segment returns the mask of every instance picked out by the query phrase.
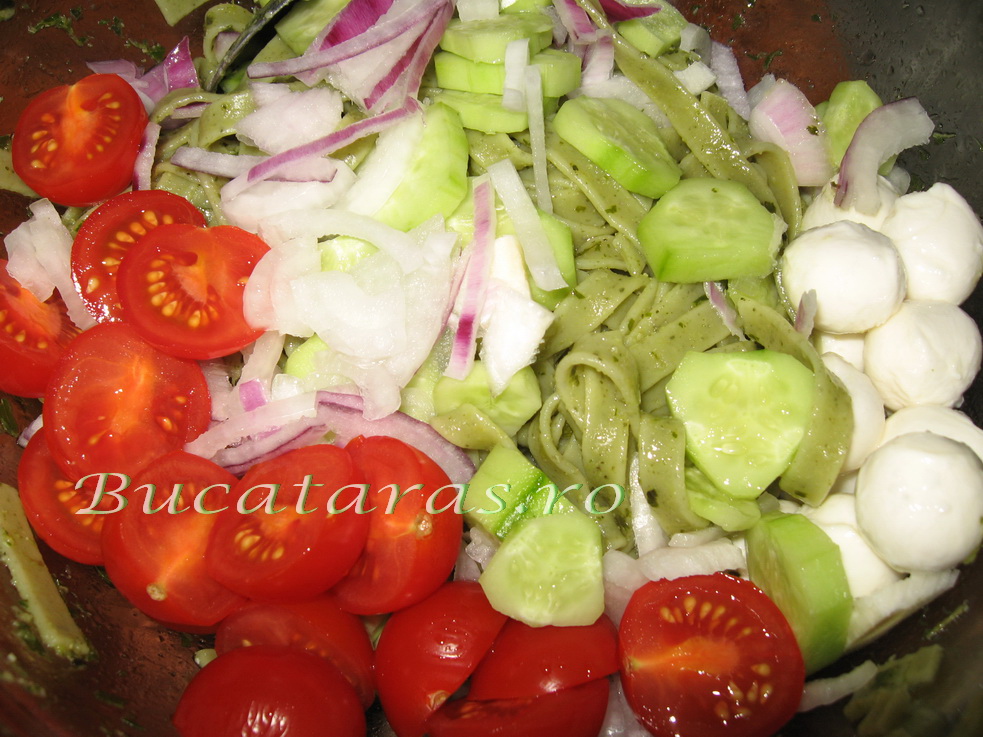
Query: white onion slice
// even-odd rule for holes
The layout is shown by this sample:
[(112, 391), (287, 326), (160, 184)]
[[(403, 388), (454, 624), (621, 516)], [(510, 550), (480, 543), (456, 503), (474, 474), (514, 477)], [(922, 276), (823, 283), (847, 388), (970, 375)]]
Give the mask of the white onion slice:
[(156, 153), (156, 148), (162, 127), (151, 120), (145, 128), (137, 157), (134, 163), (133, 182), (133, 188), (137, 190), (151, 189), (151, 182), (152, 170)]
[(888, 159), (915, 145), (923, 145), (929, 141), (936, 126), (916, 98), (906, 98), (875, 108), (859, 125), (843, 157), (834, 203), (845, 209), (853, 208), (870, 216), (878, 210), (881, 201), (877, 191), (878, 169)]
[[(736, 57), (730, 46), (716, 42), (711, 42), (709, 65), (716, 76), (717, 87), (720, 93), (736, 112), (745, 120), (749, 118), (751, 111), (751, 107)], [(700, 43), (695, 38), (693, 43)]]

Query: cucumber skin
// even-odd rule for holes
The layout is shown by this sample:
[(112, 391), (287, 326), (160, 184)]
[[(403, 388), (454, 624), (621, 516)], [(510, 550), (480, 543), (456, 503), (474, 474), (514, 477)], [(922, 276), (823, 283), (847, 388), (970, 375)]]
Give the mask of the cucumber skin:
[(542, 12), (532, 11), (501, 15), (493, 19), (466, 21), (455, 19), (449, 23), (439, 43), (440, 48), (473, 61), (492, 63), (504, 62), (506, 48), (510, 42), (529, 38), (529, 54), (535, 54), (550, 46), (553, 40), (553, 26), (549, 16)]
[(813, 673), (837, 660), (845, 651), (853, 603), (839, 549), (824, 531), (802, 515), (773, 512), (766, 515), (746, 533), (749, 578), (770, 596), (788, 619), (802, 650), (807, 673)]

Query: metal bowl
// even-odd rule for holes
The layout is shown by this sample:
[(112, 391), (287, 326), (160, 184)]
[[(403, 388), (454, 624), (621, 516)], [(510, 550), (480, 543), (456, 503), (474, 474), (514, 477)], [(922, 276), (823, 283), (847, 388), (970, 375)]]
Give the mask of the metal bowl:
[[(916, 186), (940, 180), (953, 184), (979, 212), (983, 212), (983, 186), (978, 180), (983, 134), (983, 0), (819, 0), (707, 0), (683, 11), (710, 27), (716, 40), (734, 43), (749, 83), (767, 71), (798, 83), (815, 102), (825, 98), (835, 82), (848, 77), (866, 78), (885, 99), (916, 95), (937, 123), (937, 141), (901, 157)], [(42, 737), (175, 736), (170, 718), (184, 686), (197, 669), (191, 656), (208, 640), (166, 630), (132, 609), (97, 569), (72, 563), (45, 548), (43, 554), (78, 622), (99, 654), (95, 661), (80, 667), (36, 650), (16, 635), (15, 612), (18, 596), (5, 571), (0, 569), (0, 735)], [(168, 50), (183, 36), (200, 37), (203, 8), (171, 28), (162, 21), (153, 0), (38, 0), (29, 4), (0, 1), (14, 15), (0, 24), (0, 134), (10, 133), (26, 99), (49, 86), (85, 75), (84, 61), (125, 57), (145, 67), (153, 63), (147, 51), (155, 45)], [(868, 658), (880, 663), (932, 643), (942, 645), (945, 654), (937, 681), (919, 693), (925, 707), (937, 711), (942, 735), (983, 735), (983, 562), (966, 566), (956, 587), (873, 644), (833, 667), (831, 675)], [(832, 737), (856, 734), (839, 704), (799, 715), (781, 734)], [(0, 192), (0, 234), (5, 234), (25, 217), (26, 199)], [(0, 434), (0, 480), (14, 484), (19, 453), (11, 436)], [(983, 422), (983, 381), (977, 381), (967, 395), (963, 410)], [(14, 400), (15, 415), (23, 427), (39, 410), (38, 402)], [(983, 294), (978, 290), (965, 306), (979, 324), (983, 319)]]

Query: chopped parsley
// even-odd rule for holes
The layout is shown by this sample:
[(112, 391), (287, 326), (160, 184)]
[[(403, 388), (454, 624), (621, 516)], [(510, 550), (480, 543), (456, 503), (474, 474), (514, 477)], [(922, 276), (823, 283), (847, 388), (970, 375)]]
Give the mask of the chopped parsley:
[(75, 32), (73, 25), (74, 20), (79, 20), (82, 16), (82, 8), (76, 7), (70, 10), (68, 15), (62, 12), (58, 12), (53, 14), (33, 25), (28, 26), (28, 33), (35, 34), (42, 30), (49, 28), (55, 28), (64, 30), (76, 45), (81, 47), (87, 45), (91, 39), (87, 36), (78, 36)]

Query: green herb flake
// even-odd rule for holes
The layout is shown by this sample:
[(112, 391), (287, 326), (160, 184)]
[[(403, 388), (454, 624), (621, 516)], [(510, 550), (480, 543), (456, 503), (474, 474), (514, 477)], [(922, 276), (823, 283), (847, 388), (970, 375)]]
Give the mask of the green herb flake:
[(13, 437), (18, 437), (20, 433), (20, 429), (13, 413), (13, 409), (8, 399), (5, 397), (0, 398), (0, 428), (4, 432)]
[(116, 708), (123, 709), (127, 702), (122, 698), (114, 694), (100, 690), (97, 690), (92, 693), (96, 699)]
[(809, 134), (814, 136), (818, 136), (820, 131), (818, 125), (811, 125), (806, 128)]
[(117, 16), (114, 16), (110, 19), (102, 19), (98, 21), (100, 25), (106, 26), (108, 28), (116, 35), (122, 37), (124, 25), (122, 19)]
[(775, 58), (783, 54), (783, 52), (780, 48), (766, 55), (764, 62), (764, 69), (768, 70)]
[[(75, 32), (72, 24), (74, 19), (63, 13), (59, 12), (51, 15), (43, 19), (36, 24), (28, 26), (28, 33), (35, 34), (42, 30), (49, 28), (55, 28), (64, 30), (76, 45), (80, 47), (86, 46), (89, 42), (89, 37), (85, 36), (78, 36)], [(75, 8), (70, 11), (75, 20), (81, 17), (81, 8)]]
[(140, 41), (132, 39), (128, 39), (125, 45), (138, 49), (156, 62), (161, 62), (166, 55), (166, 51), (162, 45), (158, 43), (150, 41)]
[(732, 30), (736, 30), (744, 25), (745, 25), (745, 20), (743, 15), (738, 13), (733, 18), (731, 26)]
[(812, 14), (811, 19), (812, 21), (817, 23), (822, 22), (822, 18), (820, 14)]

